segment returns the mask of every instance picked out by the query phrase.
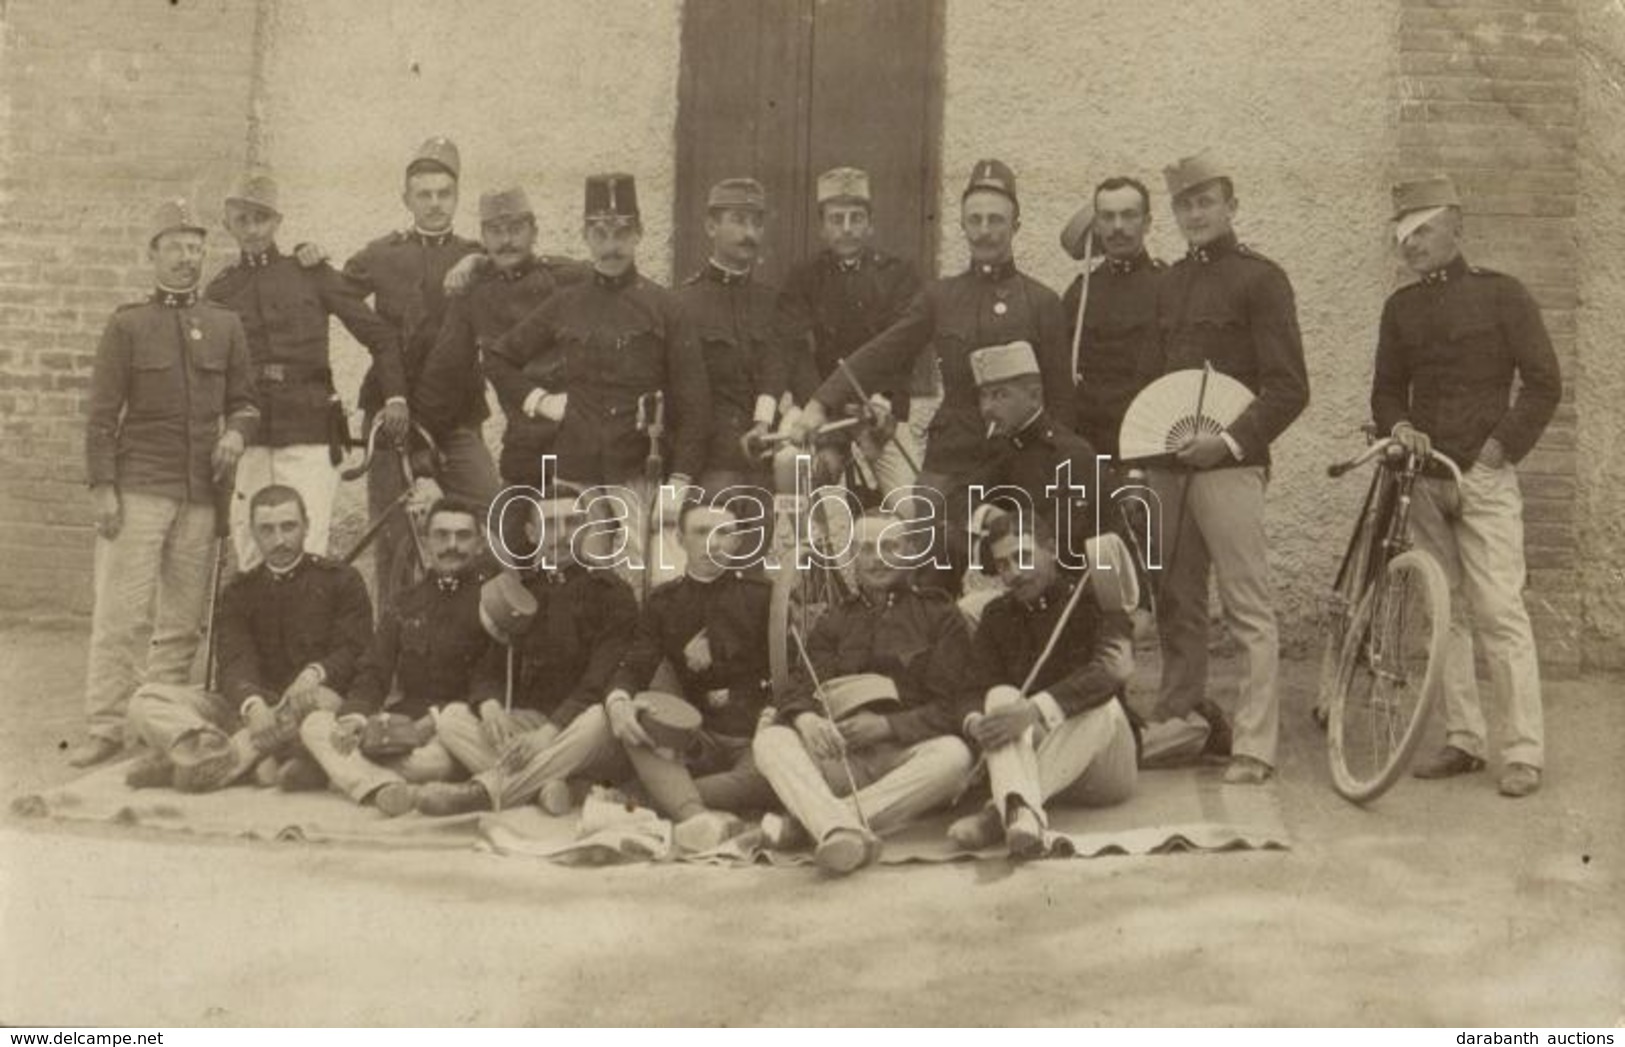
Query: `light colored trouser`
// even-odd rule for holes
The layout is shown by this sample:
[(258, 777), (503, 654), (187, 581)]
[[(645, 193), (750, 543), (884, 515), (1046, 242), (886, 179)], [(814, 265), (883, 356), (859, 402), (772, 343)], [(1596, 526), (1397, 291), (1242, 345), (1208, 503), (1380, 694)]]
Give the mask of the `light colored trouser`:
[(1508, 464), (1498, 469), (1477, 465), (1465, 472), (1458, 493), (1454, 481), (1424, 477), (1417, 486), (1410, 519), (1416, 546), (1434, 556), (1443, 568), (1450, 585), (1452, 617), (1446, 653), (1444, 689), (1448, 743), (1481, 758), (1485, 756), (1487, 731), (1475, 678), (1474, 638), (1483, 646), (1496, 703), (1506, 716), (1504, 760), (1543, 767), (1543, 714), (1538, 659), (1530, 622), (1521, 592), (1526, 575), (1521, 494), (1515, 468)]
[[(623, 776), (627, 767), (620, 748), (612, 734), (602, 706), (589, 707), (556, 735), (550, 745), (515, 772), (502, 767), (499, 753), (486, 739), (479, 718), (465, 702), (445, 706), (437, 719), (437, 738), (447, 751), (474, 776), (474, 780), (487, 790), (497, 811), (529, 802), (548, 780), (564, 780), (574, 775), (616, 778)], [(547, 718), (536, 710), (518, 709), (511, 714), (522, 731), (534, 731), (548, 724)]]
[(694, 753), (674, 757), (640, 746), (625, 746), (624, 753), (650, 798), (651, 804), (661, 815), (679, 822), (712, 809), (738, 814), (759, 811), (773, 806), (775, 791), (756, 765), (749, 739), (727, 737), (702, 733)]
[(758, 732), (754, 744), (756, 763), (788, 810), (820, 842), (835, 829), (862, 829), (854, 801), (860, 806), (871, 830), (881, 836), (901, 829), (920, 816), (952, 802), (963, 790), (972, 766), (972, 756), (965, 743), (955, 736), (939, 736), (906, 747), (888, 743), (847, 752), (858, 791), (853, 798), (845, 767), (839, 759), (815, 761), (793, 728), (773, 725)]
[[(986, 753), (992, 799), (1002, 818), (1007, 815), (1008, 799), (1018, 798), (1048, 826), (1044, 803), (1052, 797), (1064, 803), (1090, 807), (1102, 807), (1124, 802), (1132, 792), (1137, 778), (1135, 743), (1127, 716), (1118, 700), (1113, 700), (1065, 720), (1047, 733), (1041, 727), (1030, 730), (1019, 740)], [(1014, 691), (989, 694), (986, 705), (987, 713), (1022, 700)]]
[(1199, 759), (1211, 733), (1210, 724), (1199, 714), (1192, 712), (1183, 716), (1155, 721), (1145, 725), (1142, 732), (1142, 745), (1141, 764), (1148, 768), (1173, 767), (1193, 763)]
[(307, 716), (300, 728), (300, 736), (307, 750), (328, 775), (332, 787), (359, 803), (365, 803), (377, 790), (386, 785), (404, 782), (418, 783), (450, 780), (457, 776), (459, 768), (452, 756), (437, 738), (409, 753), (378, 764), (370, 760), (355, 749), (342, 754), (333, 746), (332, 737), (338, 721), (332, 712), (318, 711)]
[(260, 563), (260, 554), (251, 534), (249, 514), (250, 500), (261, 489), (272, 484), (281, 484), (296, 488), (304, 500), (308, 521), (305, 550), (327, 556), (333, 504), (340, 473), (333, 467), (326, 444), (302, 444), (282, 447), (251, 446), (245, 450), (236, 467), (235, 490), (231, 506), (230, 526), (238, 570), (244, 573)]
[[(238, 711), (220, 695), (208, 693), (200, 686), (187, 685), (148, 684), (138, 689), (130, 704), (128, 727), (153, 750), (170, 756), (173, 762), (185, 764), (228, 749), (246, 759), (226, 780), (234, 780), (249, 770), (257, 753), (239, 719)], [(338, 694), (324, 687), (317, 687), (316, 702), (322, 708), (336, 709), (342, 700)]]
[(1162, 506), (1162, 579), (1159, 587), (1158, 620), (1162, 654), (1160, 698), (1154, 720), (1184, 718), (1204, 697), (1207, 679), (1209, 566), (1213, 569), (1226, 624), (1244, 651), (1244, 673), (1234, 714), (1234, 753), (1274, 766), (1279, 732), (1278, 637), (1263, 521), (1267, 478), (1263, 466), (1246, 466), (1189, 473), (1153, 469), (1150, 480)]
[[(444, 494), (487, 506), (501, 490), (502, 484), (495, 464), (478, 428), (458, 427), (447, 432), (438, 444), (442, 458), (441, 469), (436, 479)], [(398, 453), (381, 446), (376, 449), (368, 475), (369, 519), (376, 520), (406, 488)], [(373, 548), (378, 580), (375, 606), (381, 610), (392, 604), (394, 595), (388, 573), (390, 558), (401, 543), (410, 540), (409, 517), (403, 512), (396, 512), (375, 540)]]
[[(189, 681), (200, 641), (214, 550), (214, 509), (210, 503), (192, 503), (136, 492), (121, 494), (121, 527), (114, 539), (96, 538), (94, 560), (95, 598), (87, 671), (86, 704), (89, 735), (117, 742), (122, 740), (129, 698), (141, 683), (185, 684)], [(146, 645), (145, 672), (142, 667), (142, 646)]]

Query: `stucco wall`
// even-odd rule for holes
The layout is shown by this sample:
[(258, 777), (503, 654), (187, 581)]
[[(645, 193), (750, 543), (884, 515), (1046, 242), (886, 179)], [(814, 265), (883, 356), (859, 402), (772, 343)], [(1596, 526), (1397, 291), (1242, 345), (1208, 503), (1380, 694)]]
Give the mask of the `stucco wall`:
[(1625, 280), (1625, 210), (1620, 205), (1625, 196), (1625, 11), (1614, 0), (1585, 0), (1581, 5), (1581, 101), (1580, 170), (1579, 275), (1578, 372), (1574, 381), (1578, 415), (1579, 475), (1579, 529), (1583, 618), (1581, 640), (1588, 667), (1625, 668), (1625, 470)]
[(1296, 289), (1311, 382), (1311, 407), (1275, 445), (1268, 526), (1287, 639), (1302, 641), (1306, 615), (1330, 574), (1362, 491), (1356, 478), (1334, 484), (1324, 478), (1324, 464), (1361, 446), (1355, 430), (1364, 421), (1376, 322), (1395, 275), (1385, 221), (1395, 133), (1392, 84), (1398, 0), (1316, 7), (1310, 19), (1299, 0), (1254, 0), (1198, 5), (1162, 0), (1091, 14), (1070, 0), (957, 1), (948, 5), (941, 265), (946, 272), (965, 264), (965, 246), (956, 226), (959, 194), (970, 165), (983, 156), (1003, 157), (1016, 170), (1024, 209), (1017, 258), (1029, 272), (1060, 290), (1076, 271), (1057, 245), (1057, 231), (1100, 179), (1119, 172), (1139, 177), (1153, 190), (1154, 253), (1171, 260), (1182, 252), (1160, 173), (1163, 164), (1210, 146), (1226, 157), (1236, 174), (1241, 238), (1284, 266)]
[[(371, 239), (410, 222), (399, 200), (403, 167), (420, 141), (433, 134), (448, 134), (459, 144), (464, 165), (458, 231), (477, 238), (477, 197), (484, 190), (518, 182), (528, 191), (540, 225), (540, 251), (584, 255), (580, 231), (583, 178), (596, 170), (626, 170), (636, 174), (646, 230), (640, 262), (651, 278), (669, 278), (680, 5), (673, 3), (583, 4), (569, 0), (484, 0), (476, 6), (409, 0), (376, 6), (325, 0), (270, 0), (264, 34), (266, 47), (253, 148), (281, 177), (285, 244), (317, 239), (340, 262)], [(364, 353), (335, 326), (338, 385), (351, 405), (366, 362)], [(360, 490), (348, 490), (342, 498), (340, 535), (354, 532), (363, 502)], [(487, 436), (496, 440), (500, 426), (491, 424)]]

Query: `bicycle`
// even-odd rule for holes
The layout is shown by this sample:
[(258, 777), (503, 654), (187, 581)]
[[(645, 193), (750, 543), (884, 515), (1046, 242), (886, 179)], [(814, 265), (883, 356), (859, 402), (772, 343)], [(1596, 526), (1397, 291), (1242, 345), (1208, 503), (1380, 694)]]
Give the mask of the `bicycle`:
[[(1323, 621), (1325, 633), (1315, 717), (1328, 732), (1328, 758), (1334, 789), (1351, 802), (1365, 804), (1379, 797), (1397, 781), (1412, 759), (1441, 686), (1451, 611), (1448, 580), (1435, 558), (1413, 547), (1408, 528), (1415, 483), (1427, 463), (1390, 438), (1375, 441), (1358, 457), (1328, 466), (1328, 476), (1337, 478), (1379, 456), (1380, 460), (1326, 603)], [(1429, 456), (1460, 482), (1460, 471), (1451, 460), (1434, 450)]]
[[(413, 464), (413, 454), (425, 454), (432, 470), (439, 460), (439, 447), (427, 430), (414, 421), (408, 439), (409, 449), (403, 449), (395, 456), (401, 468), (404, 484), (402, 491), (369, 525), (357, 541), (342, 557), (344, 564), (353, 564), (400, 512), (407, 515), (406, 533), (398, 537), (380, 564), (375, 586), (378, 594), (392, 594), (402, 592), (421, 581), (429, 571), (430, 559), (416, 520), (412, 517), (411, 504), (415, 496), (418, 471)], [(352, 481), (366, 476), (371, 467), (381, 428), (382, 418), (374, 418), (364, 442), (362, 458), (357, 464), (341, 471), (341, 480)]]

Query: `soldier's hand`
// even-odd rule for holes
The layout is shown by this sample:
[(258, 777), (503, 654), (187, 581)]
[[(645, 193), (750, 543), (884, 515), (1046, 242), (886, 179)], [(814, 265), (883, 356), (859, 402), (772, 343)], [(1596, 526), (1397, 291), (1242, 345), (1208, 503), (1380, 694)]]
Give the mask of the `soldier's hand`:
[(307, 269), (316, 267), (326, 262), (330, 256), (320, 244), (306, 242), (296, 245), (294, 252), (294, 257), (300, 266)]
[(835, 725), (847, 746), (854, 748), (864, 748), (886, 741), (892, 737), (891, 726), (884, 716), (868, 711), (859, 711), (843, 719)]
[(456, 296), (465, 293), (481, 270), (489, 261), (489, 257), (481, 253), (472, 253), (461, 259), (449, 269), (443, 281), (443, 290), (447, 295)]
[(652, 750), (656, 748), (652, 739), (647, 735), (638, 719), (638, 710), (645, 705), (619, 691), (606, 699), (605, 706), (612, 733), (623, 745), (644, 747)]
[(1202, 469), (1211, 468), (1233, 459), (1229, 446), (1221, 436), (1214, 434), (1202, 434), (1189, 439), (1175, 454), (1176, 460), (1181, 464), (1194, 469)]
[(256, 749), (262, 755), (269, 754), (279, 747), (282, 741), (278, 719), (263, 696), (251, 694), (242, 704), (240, 712), (243, 722)]
[(1031, 700), (1024, 700), (974, 718), (968, 728), (971, 737), (986, 751), (1000, 748), (1019, 739), (1027, 729), (1037, 724), (1040, 719), (1037, 708)]
[(518, 731), (512, 718), (499, 702), (493, 699), (488, 699), (481, 703), (479, 713), (483, 736), (492, 749), (501, 752), (510, 742)]
[(739, 445), (745, 458), (753, 461), (763, 457), (769, 452), (770, 446), (764, 441), (770, 430), (769, 424), (764, 422), (756, 422), (752, 428), (742, 435)]
[(557, 423), (564, 419), (568, 404), (568, 392), (547, 393), (538, 400), (535, 416)]
[(1400, 422), (1394, 426), (1391, 435), (1407, 453), (1417, 456), (1425, 462), (1430, 456), (1432, 446), (1430, 437), (1407, 422)]
[(218, 439), (212, 452), (211, 461), (214, 479), (218, 483), (223, 483), (230, 478), (245, 448), (244, 440), (241, 433), (233, 429), (227, 429)]
[(1496, 438), (1492, 436), (1486, 440), (1481, 449), (1475, 463), (1491, 469), (1498, 469), (1504, 466), (1507, 462), (1504, 448)]
[(428, 476), (419, 476), (414, 481), (406, 506), (409, 515), (421, 523), (426, 517), (428, 512), (443, 496), (443, 491), (437, 481)]
[(335, 751), (341, 755), (346, 755), (356, 750), (359, 745), (362, 733), (366, 722), (365, 718), (357, 715), (350, 715), (338, 720), (329, 739)]
[(685, 661), (690, 671), (697, 673), (703, 672), (711, 667), (713, 663), (713, 658), (706, 630), (702, 629), (684, 647), (684, 652)]
[(399, 447), (407, 437), (410, 423), (410, 413), (407, 403), (402, 399), (394, 399), (384, 405), (380, 413), (381, 425), (380, 434), (390, 446)]
[(427, 714), (418, 719), (414, 725), (417, 735), (417, 743), (420, 747), (428, 744), (436, 739), (438, 731), (437, 724), (433, 714)]
[(808, 402), (788, 425), (786, 430), (792, 434), (794, 442), (801, 444), (807, 444), (815, 433), (828, 419), (822, 403), (814, 399)]
[(93, 508), (93, 523), (99, 536), (108, 540), (114, 539), (122, 528), (121, 501), (116, 487), (111, 484), (98, 484), (91, 489)]
[(803, 712), (795, 718), (794, 725), (809, 753), (818, 759), (837, 759), (844, 750), (846, 743), (836, 725), (825, 717), (813, 712)]
[(545, 752), (556, 740), (561, 730), (549, 722), (540, 727), (514, 735), (500, 755), (500, 764), (505, 773), (516, 774), (522, 772), (525, 766)]

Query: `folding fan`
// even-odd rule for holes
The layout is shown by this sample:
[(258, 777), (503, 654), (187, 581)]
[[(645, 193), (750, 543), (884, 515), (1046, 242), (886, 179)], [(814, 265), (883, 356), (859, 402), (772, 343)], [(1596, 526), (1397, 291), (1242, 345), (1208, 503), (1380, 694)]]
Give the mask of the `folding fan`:
[(1240, 381), (1210, 368), (1174, 371), (1152, 382), (1135, 397), (1125, 413), (1119, 435), (1119, 458), (1123, 461), (1133, 461), (1170, 455), (1196, 434), (1221, 434), (1252, 402), (1255, 396)]

